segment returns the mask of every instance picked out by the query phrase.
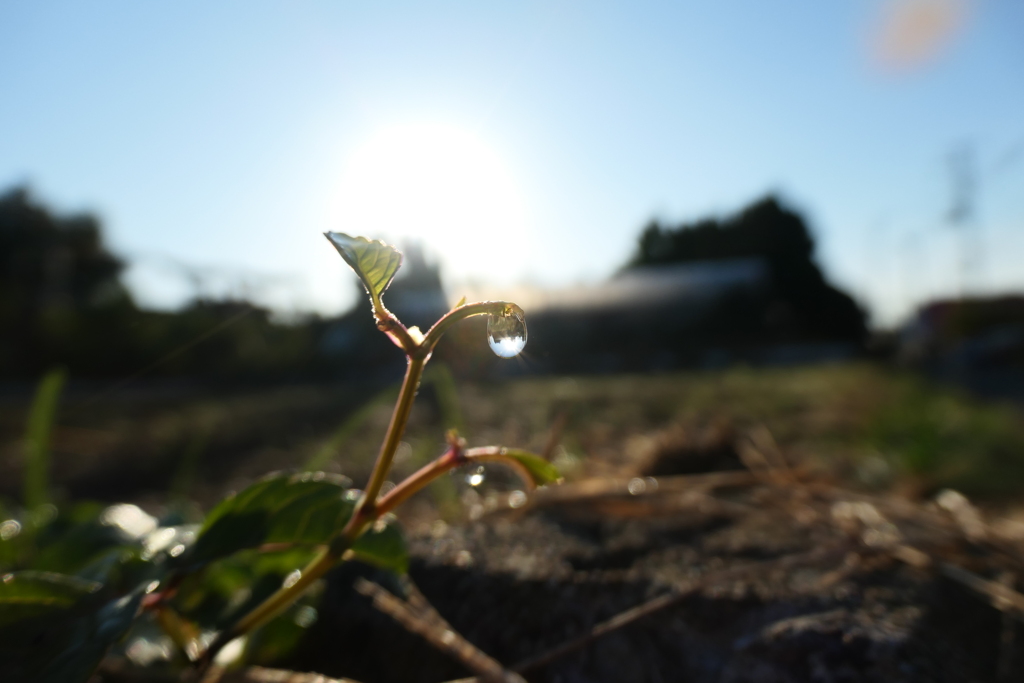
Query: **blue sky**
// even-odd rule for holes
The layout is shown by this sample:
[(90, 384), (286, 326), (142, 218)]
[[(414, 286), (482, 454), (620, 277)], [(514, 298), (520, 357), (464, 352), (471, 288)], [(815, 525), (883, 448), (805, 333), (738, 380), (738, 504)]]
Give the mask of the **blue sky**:
[[(341, 2), (8, 2), (0, 3), (0, 188), (27, 182), (42, 199), (62, 211), (93, 210), (103, 219), (113, 248), (133, 261), (128, 277), (143, 303), (173, 307), (192, 291), (181, 265), (198, 275), (208, 293), (245, 293), (283, 309), (339, 310), (351, 304), (354, 287), (321, 232), (331, 230), (423, 239), (454, 289), (470, 281), (559, 286), (606, 277), (628, 257), (641, 226), (654, 216), (672, 222), (730, 212), (773, 190), (806, 214), (818, 236), (820, 260), (833, 278), (863, 299), (882, 323), (896, 320), (917, 300), (959, 292), (1024, 289), (1024, 6), (1012, 0), (913, 0), (754, 2), (345, 3)], [(963, 274), (957, 266), (959, 237), (943, 218), (950, 204), (948, 154), (970, 144), (978, 170), (976, 237), (980, 265)], [(904, 63), (877, 47), (890, 11), (930, 3), (960, 19), (934, 35), (919, 59)]]

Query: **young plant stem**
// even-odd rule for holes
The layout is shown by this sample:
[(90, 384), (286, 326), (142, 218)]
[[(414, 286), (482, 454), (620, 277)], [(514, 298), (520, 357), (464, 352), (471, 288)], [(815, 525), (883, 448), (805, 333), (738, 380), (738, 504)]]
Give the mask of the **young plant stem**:
[(208, 666), (219, 650), (230, 641), (263, 625), (293, 604), (309, 586), (335, 565), (368, 525), (381, 515), (376, 506), (376, 499), (386, 478), (409, 416), (427, 358), (418, 354), (410, 354), (406, 373), (387, 433), (369, 482), (352, 515), (338, 537), (303, 569), (298, 580), (293, 584), (280, 589), (222, 633), (211, 643), (200, 663), (201, 668)]
[(417, 349), (418, 345), (404, 325), (380, 303), (379, 310), (375, 305), (374, 312), (374, 316), (377, 327), (389, 337), (394, 344), (410, 355)]
[(457, 445), (453, 445), (440, 457), (424, 466), (404, 480), (397, 486), (381, 498), (377, 503), (376, 510), (379, 516), (392, 511), (420, 490), (443, 474), (465, 463), (465, 459), (461, 447)]
[(426, 465), (408, 477), (378, 501), (376, 511), (379, 516), (392, 511), (441, 475), (455, 468), (475, 462), (499, 462), (514, 469), (527, 488), (531, 490), (537, 487), (529, 470), (516, 460), (508, 456), (509, 450), (501, 447), (483, 447), (463, 450), (460, 444), (452, 446), (440, 457)]
[(481, 315), (499, 315), (510, 308), (522, 316), (523, 312), (519, 306), (513, 303), (500, 301), (488, 301), (462, 305), (451, 310), (431, 327), (420, 346), (430, 352), (448, 329), (457, 322), (466, 318)]
[(345, 529), (362, 522), (361, 517), (374, 517), (373, 512), (377, 498), (389, 472), (396, 451), (404, 431), (420, 382), (424, 367), (429, 356), (409, 355), (405, 378), (383, 443), (369, 481), (352, 517)]
[(197, 670), (201, 673), (211, 664), (219, 651), (230, 642), (265, 624), (291, 606), (311, 584), (321, 577), (336, 564), (341, 555), (333, 547), (323, 549), (302, 571), (300, 577), (294, 583), (280, 589), (230, 627), (217, 635), (197, 662)]
[[(375, 312), (378, 327), (406, 352), (408, 363), (400, 393), (383, 443), (366, 488), (344, 528), (303, 570), (295, 582), (280, 589), (230, 627), (217, 636), (197, 663), (198, 672), (204, 671), (227, 643), (263, 625), (292, 605), (306, 589), (340, 561), (362, 532), (384, 513), (391, 510), (443, 473), (466, 462), (467, 451), (462, 451), (462, 442), (455, 440), (446, 453), (408, 478), (379, 501), (378, 497), (391, 467), (395, 453), (403, 435), (425, 366), (436, 344), (447, 329), (456, 322), (471, 316), (503, 313), (510, 307), (522, 313), (517, 305), (505, 302), (483, 302), (457, 307), (440, 319), (420, 341), (415, 340), (404, 326), (381, 305)], [(502, 460), (498, 449), (472, 449), (479, 452), (480, 459)], [(525, 471), (525, 481), (530, 482), (529, 473)]]
[(229, 630), (235, 632), (232, 638), (247, 633), (264, 624), (287, 608), (312, 584), (336, 564), (340, 556), (330, 549), (324, 549), (302, 570), (298, 579), (293, 583), (281, 589), (243, 617)]
[(510, 453), (526, 453), (522, 451), (495, 446), (468, 449), (465, 453), (465, 462), (499, 462), (513, 469), (524, 483), (528, 490), (536, 489), (536, 484), (529, 470), (514, 458), (509, 456)]
[(499, 447), (463, 448), (464, 442), (454, 438), (449, 449), (441, 456), (408, 477), (371, 507), (364, 507), (362, 512), (355, 512), (341, 533), (303, 569), (297, 581), (279, 590), (220, 635), (213, 641), (199, 662), (199, 671), (204, 670), (227, 643), (260, 627), (282, 612), (295, 602), (307, 588), (346, 556), (347, 551), (367, 527), (384, 514), (393, 510), (431, 482), (452, 469), (471, 462), (500, 462), (515, 469), (529, 489), (534, 489), (535, 485), (529, 471), (513, 458), (508, 457), (509, 450)]

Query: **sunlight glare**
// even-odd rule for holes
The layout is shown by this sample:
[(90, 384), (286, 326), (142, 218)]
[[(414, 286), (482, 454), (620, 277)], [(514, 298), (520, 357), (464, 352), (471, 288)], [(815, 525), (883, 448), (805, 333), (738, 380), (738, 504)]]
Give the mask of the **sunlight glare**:
[[(526, 210), (518, 187), (499, 155), (481, 139), (467, 130), (448, 125), (419, 124), (389, 127), (369, 137), (349, 158), (339, 189), (336, 229), (352, 234), (380, 237), (400, 245), (408, 238), (416, 239), (442, 262), (446, 278), (507, 282), (521, 276), (530, 244)], [(505, 263), (508, 268), (495, 268), (496, 263)]]

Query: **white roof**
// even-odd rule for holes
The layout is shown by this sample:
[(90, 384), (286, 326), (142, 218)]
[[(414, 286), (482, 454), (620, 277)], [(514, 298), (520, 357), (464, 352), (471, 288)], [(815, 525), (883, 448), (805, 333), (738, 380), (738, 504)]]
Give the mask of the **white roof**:
[(628, 306), (655, 306), (687, 299), (703, 299), (718, 296), (731, 289), (756, 287), (767, 282), (769, 276), (768, 265), (763, 259), (750, 258), (638, 267), (625, 270), (603, 282), (587, 286), (580, 286), (550, 292), (545, 300), (534, 305), (535, 309), (621, 308)]

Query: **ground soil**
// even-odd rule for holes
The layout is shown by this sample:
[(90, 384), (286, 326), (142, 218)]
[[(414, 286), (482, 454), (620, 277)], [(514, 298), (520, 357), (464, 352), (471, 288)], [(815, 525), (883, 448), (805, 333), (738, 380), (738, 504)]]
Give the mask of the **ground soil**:
[[(513, 480), (491, 472), (482, 493), (455, 480), (412, 501), (402, 513), (413, 554), (410, 578), (454, 630), (506, 666), (517, 667), (581, 637), (580, 647), (522, 671), (528, 682), (558, 682), (1024, 681), (1021, 611), (965, 584), (956, 567), (983, 582), (1017, 585), (1024, 580), (1023, 525), (981, 513), (963, 499), (935, 503), (937, 478), (892, 480), (899, 460), (867, 441), (879, 396), (895, 403), (888, 376), (869, 367), (841, 367), (716, 375), (523, 380), (501, 385), (472, 384), (460, 388), (461, 418), (473, 445), (493, 443), (550, 451), (570, 483), (538, 492), (520, 506)], [(198, 454), (187, 496), (206, 507), (269, 470), (302, 466), (345, 429), (343, 422), (373, 390), (356, 392), (330, 387), (286, 387), (272, 391), (214, 396), (142, 396), (91, 407), (71, 399), (55, 433), (54, 482), (68, 498), (132, 499), (156, 513), (188, 452)], [(378, 683), (403, 681), (431, 683), (471, 675), (465, 667), (409, 632), (351, 588), (357, 578), (370, 578), (400, 596), (407, 588), (387, 575), (352, 562), (330, 575), (316, 621), (297, 651), (275, 665)], [(428, 387), (415, 408), (398, 474), (436, 453), (444, 425), (453, 423)], [(385, 401), (347, 436), (330, 467), (363, 480), (390, 414)], [(25, 416), (4, 403), (0, 416), (0, 495), (15, 497), (20, 479), (20, 434)], [(664, 597), (667, 605), (598, 638), (586, 638), (596, 626)], [(992, 451), (1018, 453), (1010, 437)], [(966, 451), (957, 463), (973, 462)]]
[[(668, 605), (542, 666), (522, 670), (527, 680), (569, 683), (614, 682), (981, 681), (1024, 681), (1017, 621), (992, 606), (988, 598), (943, 575), (941, 563), (953, 563), (986, 578), (1005, 577), (1021, 567), (1019, 548), (1004, 538), (968, 539), (954, 516), (935, 507), (871, 497), (813, 483), (763, 481), (739, 471), (726, 474), (585, 483), (538, 495), (519, 510), (501, 506), (462, 526), (438, 524), (413, 538), (414, 562), (410, 577), (452, 627), (485, 652), (511, 668), (589, 632), (597, 624), (661, 596), (674, 596)], [(350, 589), (354, 579), (368, 576), (400, 595), (403, 589), (382, 575), (354, 564), (333, 576), (323, 602), (323, 617), (288, 665), (364, 681), (442, 681), (469, 675), (468, 671), (399, 626)], [(921, 551), (909, 564), (899, 548)]]

